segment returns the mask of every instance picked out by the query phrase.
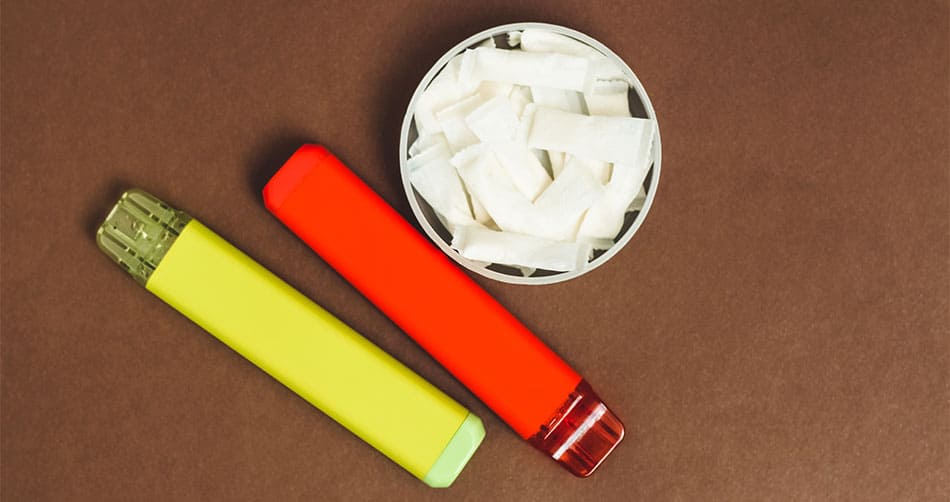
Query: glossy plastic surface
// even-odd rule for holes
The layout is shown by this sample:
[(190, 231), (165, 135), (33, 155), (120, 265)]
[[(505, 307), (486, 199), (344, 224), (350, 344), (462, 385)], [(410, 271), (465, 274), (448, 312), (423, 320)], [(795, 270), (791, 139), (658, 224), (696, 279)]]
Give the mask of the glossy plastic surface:
[[(170, 209), (144, 192), (132, 191), (126, 194), (104, 223), (98, 237), (102, 248), (140, 282), (142, 278), (136, 257), (143, 256), (151, 270), (145, 283), (146, 288), (322, 411), (430, 486), (449, 486), (482, 441), (484, 430), (478, 418), (440, 391), (194, 219), (173, 232), (162, 226), (179, 220), (160, 217)], [(128, 246), (116, 259), (114, 247)], [(154, 199), (153, 204), (142, 205), (143, 197)], [(156, 243), (161, 243), (161, 253), (155, 253)]]
[(264, 188), (264, 198), (267, 208), (491, 408), (525, 439), (537, 433), (580, 382), (580, 376), (434, 246), (332, 154), (321, 146), (305, 145), (295, 153)]
[(529, 439), (530, 443), (562, 464), (567, 470), (580, 477), (587, 477), (594, 471), (620, 442), (624, 436), (623, 424), (607, 407), (586, 381), (582, 381), (553, 417), (549, 424), (545, 425), (536, 435)]

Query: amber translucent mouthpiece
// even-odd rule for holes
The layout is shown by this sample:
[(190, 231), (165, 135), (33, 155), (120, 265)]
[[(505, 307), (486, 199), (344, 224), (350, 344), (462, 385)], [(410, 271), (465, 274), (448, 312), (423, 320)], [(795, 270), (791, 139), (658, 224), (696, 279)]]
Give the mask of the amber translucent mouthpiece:
[(607, 407), (587, 382), (582, 380), (548, 424), (542, 427), (538, 434), (528, 439), (529, 443), (550, 456), (574, 475), (584, 477), (590, 476), (620, 442), (624, 435), (623, 424)]

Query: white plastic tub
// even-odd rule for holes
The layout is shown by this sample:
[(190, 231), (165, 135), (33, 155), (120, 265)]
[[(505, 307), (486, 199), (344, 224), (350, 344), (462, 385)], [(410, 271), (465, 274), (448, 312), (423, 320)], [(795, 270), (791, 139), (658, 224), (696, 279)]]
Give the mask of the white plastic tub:
[(416, 102), (432, 80), (454, 56), (491, 38), (495, 38), (496, 45), (500, 48), (507, 47), (506, 39), (507, 33), (531, 28), (542, 29), (568, 36), (586, 44), (601, 52), (616, 63), (624, 72), (633, 84), (629, 95), (630, 110), (633, 117), (657, 119), (649, 98), (638, 78), (626, 63), (608, 48), (591, 37), (572, 29), (557, 25), (527, 22), (510, 24), (490, 28), (465, 39), (444, 54), (425, 75), (412, 96), (402, 125), (399, 147), (401, 177), (412, 211), (426, 234), (439, 248), (464, 267), (486, 277), (509, 283), (520, 284), (549, 284), (564, 281), (588, 273), (612, 258), (631, 240), (646, 217), (653, 202), (658, 184), (661, 164), (661, 148), (659, 124), (655, 132), (652, 153), (652, 165), (644, 183), (646, 198), (641, 210), (627, 213), (622, 227), (614, 245), (607, 250), (597, 251), (592, 260), (583, 268), (567, 272), (556, 272), (539, 270), (525, 277), (519, 269), (498, 264), (486, 265), (466, 259), (450, 247), (451, 235), (438, 219), (425, 200), (416, 193), (410, 183), (406, 164), (409, 157), (408, 148), (418, 136), (413, 120)]

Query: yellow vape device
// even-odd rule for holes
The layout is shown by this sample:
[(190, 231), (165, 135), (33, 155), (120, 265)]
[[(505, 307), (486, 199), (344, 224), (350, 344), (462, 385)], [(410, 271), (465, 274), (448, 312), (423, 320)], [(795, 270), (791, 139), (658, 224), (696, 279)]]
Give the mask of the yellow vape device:
[(137, 280), (140, 284), (431, 487), (449, 487), (481, 443), (485, 433), (479, 418), (194, 219), (142, 190), (131, 190), (123, 194), (97, 232), (98, 246)]

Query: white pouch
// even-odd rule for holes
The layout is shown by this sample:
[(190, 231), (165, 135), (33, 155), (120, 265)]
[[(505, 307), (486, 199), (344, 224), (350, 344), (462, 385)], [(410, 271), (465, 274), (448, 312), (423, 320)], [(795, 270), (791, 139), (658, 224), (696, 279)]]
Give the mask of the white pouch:
[(589, 71), (590, 64), (588, 59), (581, 57), (549, 53), (535, 53), (513, 50), (478, 48), (464, 51), (458, 80), (465, 85), (472, 85), (482, 81), (492, 81), (531, 86), (542, 86), (583, 92), (592, 88), (593, 78)]
[(570, 113), (548, 108), (538, 107), (534, 113), (527, 144), (531, 147), (550, 150), (555, 149), (566, 152), (578, 157), (615, 163), (628, 164), (636, 164), (642, 155), (641, 146), (644, 142), (644, 138), (651, 140), (655, 124), (653, 120), (625, 117), (594, 117)]
[(483, 145), (476, 145), (457, 154), (450, 160), (457, 170), (473, 198), (478, 200), (499, 228), (520, 233), (530, 233), (535, 225), (535, 209), (530, 200), (517, 189), (505, 170), (499, 163), (492, 152)]
[(592, 63), (591, 70), (595, 79), (600, 80), (611, 80), (615, 79), (628, 80), (621, 68), (609, 60), (606, 55), (584, 43), (567, 36), (541, 29), (525, 29), (518, 38), (521, 49), (528, 52), (553, 52), (572, 55), (589, 59)]
[(511, 84), (487, 81), (483, 81), (477, 87), (476, 92), (482, 96), (486, 100), (499, 96), (507, 97), (515, 87)]
[(533, 101), (533, 98), (530, 87), (515, 85), (509, 95), (512, 108), (518, 117), (520, 118), (524, 112), (526, 106)]
[(440, 132), (441, 128), (434, 114), (442, 109), (475, 92), (477, 85), (459, 83), (458, 74), (462, 61), (462, 54), (452, 58), (419, 97), (414, 108), (414, 119), (418, 134), (422, 136)]
[(419, 136), (408, 149), (408, 153), (411, 157), (417, 155), (431, 147), (441, 144), (448, 148), (448, 143), (443, 133), (439, 132), (439, 133), (430, 134), (425, 136)]
[(451, 159), (452, 153), (446, 142), (435, 142), (407, 160), (406, 165), (407, 171), (411, 173), (422, 166), (439, 159)]
[(457, 225), (472, 225), (474, 221), (464, 189), (455, 169), (451, 164), (448, 158), (439, 158), (420, 166), (409, 173), (409, 180), (415, 190), (422, 196), (435, 212), (439, 214), (450, 231)]
[(484, 102), (465, 117), (464, 122), (476, 137), (483, 143), (489, 143), (510, 142), (514, 140), (520, 121), (512, 107), (510, 100), (506, 97), (498, 96)]
[(436, 113), (436, 117), (446, 138), (451, 151), (457, 153), (468, 147), (479, 143), (479, 139), (469, 128), (465, 121), (465, 117), (484, 103), (481, 95), (475, 94), (464, 99)]
[(612, 242), (617, 236), (622, 227), (626, 212), (626, 206), (622, 204), (612, 196), (607, 194), (589, 209), (585, 215), (578, 230), (577, 237), (579, 241), (591, 242), (598, 240), (608, 240)]
[(638, 211), (642, 209), (645, 203), (646, 195), (645, 187), (641, 186), (638, 193), (628, 207), (626, 211)]
[(585, 102), (590, 115), (595, 116), (606, 116), (631, 117), (630, 112), (628, 98), (628, 90), (623, 91), (610, 94), (601, 94), (593, 93), (584, 95)]
[(566, 162), (563, 171), (538, 198), (534, 205), (542, 221), (532, 234), (560, 241), (571, 241), (575, 239), (582, 216), (593, 205), (603, 198), (605, 189), (591, 174), (587, 167), (576, 161)]
[(516, 142), (506, 142), (491, 145), (490, 147), (499, 162), (505, 170), (514, 184), (529, 200), (533, 201), (552, 183), (547, 171), (532, 152), (525, 144)]
[(586, 104), (584, 101), (584, 95), (575, 91), (570, 91), (546, 87), (532, 86), (531, 93), (534, 103), (538, 106), (552, 108), (574, 113), (584, 114), (586, 110)]
[(577, 234), (582, 238), (599, 238), (614, 239), (622, 227), (626, 212), (630, 209), (642, 194), (640, 208), (645, 198), (644, 181), (651, 165), (652, 136), (649, 137), (650, 144), (639, 146), (644, 153), (637, 163), (632, 165), (620, 164), (614, 164), (611, 178), (605, 188), (605, 196), (589, 209), (582, 222)]
[(572, 161), (577, 162), (585, 166), (597, 181), (604, 185), (608, 183), (611, 176), (612, 165), (609, 162), (585, 159), (573, 156), (568, 156), (567, 161)]
[(517, 266), (556, 271), (568, 271), (582, 268), (587, 262), (591, 247), (587, 243), (557, 242), (528, 235), (523, 235), (511, 232), (498, 232), (479, 227), (458, 226), (453, 233), (452, 246), (465, 258)]
[(563, 170), (565, 163), (566, 156), (564, 152), (555, 151), (547, 150), (547, 152), (551, 168), (552, 176), (556, 178), (561, 175), (561, 173)]

